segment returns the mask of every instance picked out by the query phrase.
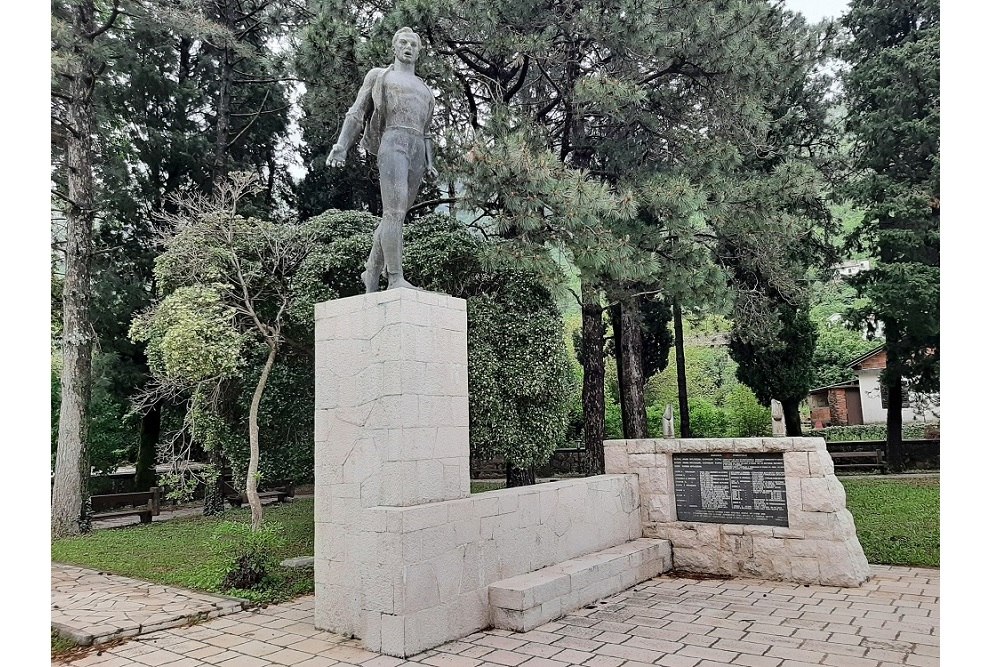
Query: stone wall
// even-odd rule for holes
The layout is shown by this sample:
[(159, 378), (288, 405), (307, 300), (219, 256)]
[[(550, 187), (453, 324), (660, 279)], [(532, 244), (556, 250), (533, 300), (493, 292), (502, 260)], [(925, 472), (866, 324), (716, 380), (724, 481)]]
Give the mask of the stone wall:
[[(753, 439), (682, 439), (613, 440), (604, 442), (607, 473), (637, 473), (638, 477), (643, 536), (667, 539), (673, 543), (674, 569), (696, 572), (840, 586), (858, 586), (870, 577), (870, 569), (857, 537), (852, 515), (846, 508), (846, 496), (842, 485), (834, 474), (833, 465), (822, 438), (757, 438)], [(783, 453), (788, 513), (788, 527), (678, 521), (674, 491), (673, 454), (722, 453), (746, 453), (779, 452)]]
[(360, 637), (366, 648), (402, 658), (489, 626), (488, 587), (494, 582), (640, 537), (638, 483), (635, 475), (610, 475), (470, 495), (467, 356), (465, 301), (441, 294), (398, 288), (316, 305), (315, 534), (316, 627)]

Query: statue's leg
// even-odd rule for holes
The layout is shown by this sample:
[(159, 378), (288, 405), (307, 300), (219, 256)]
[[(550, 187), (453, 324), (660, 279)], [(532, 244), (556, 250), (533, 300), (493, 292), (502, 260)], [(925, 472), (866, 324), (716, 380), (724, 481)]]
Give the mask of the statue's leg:
[(365, 270), (361, 275), (361, 279), (365, 287), (366, 293), (378, 292), (379, 282), (379, 278), (385, 266), (383, 254), (379, 238), (380, 238), (381, 222), (373, 233), (373, 242), (369, 257), (365, 265)]
[(383, 136), (379, 154), (380, 184), (383, 208), (382, 220), (377, 231), (379, 244), (383, 254), (388, 280), (388, 289), (413, 286), (404, 279), (402, 265), (402, 225), (412, 200), (409, 192), (410, 154), (414, 136), (400, 132), (395, 132), (390, 129)]

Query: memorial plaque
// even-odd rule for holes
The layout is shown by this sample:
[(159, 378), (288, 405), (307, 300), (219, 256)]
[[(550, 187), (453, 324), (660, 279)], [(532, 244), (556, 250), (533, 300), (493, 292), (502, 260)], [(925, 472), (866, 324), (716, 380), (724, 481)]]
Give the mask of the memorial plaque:
[(714, 454), (674, 454), (673, 468), (677, 518), (681, 521), (780, 526), (788, 527), (788, 519), (783, 458), (782, 453), (739, 454), (733, 453)]

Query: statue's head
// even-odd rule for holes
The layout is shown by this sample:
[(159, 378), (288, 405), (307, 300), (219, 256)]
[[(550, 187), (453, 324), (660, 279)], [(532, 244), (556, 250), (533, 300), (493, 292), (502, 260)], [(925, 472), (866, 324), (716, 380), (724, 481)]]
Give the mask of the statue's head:
[(409, 27), (404, 27), (395, 32), (392, 42), (393, 49), (395, 57), (401, 62), (406, 63), (415, 63), (420, 54), (421, 44), (421, 38)]

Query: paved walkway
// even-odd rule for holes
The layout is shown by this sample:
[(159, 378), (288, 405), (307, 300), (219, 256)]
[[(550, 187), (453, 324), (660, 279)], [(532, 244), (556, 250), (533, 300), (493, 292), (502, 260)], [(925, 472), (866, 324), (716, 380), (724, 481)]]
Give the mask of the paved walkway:
[(185, 590), (52, 562), (52, 626), (73, 638), (79, 645), (96, 644), (179, 626), (196, 620), (210, 618), (243, 610), (242, 601)]
[(524, 634), (495, 630), (480, 632), (413, 657), (406, 661), (363, 651), (357, 641), (312, 628), (313, 597), (214, 619), (193, 627), (176, 628), (145, 635), (73, 661), (76, 667), (121, 667), (127, 665), (254, 667), (293, 665), (299, 667), (427, 665), (441, 667), (563, 667), (576, 664), (591, 667), (719, 667), (734, 665), (749, 667), (881, 667), (885, 666), (936, 667), (939, 663), (939, 570), (875, 566), (873, 579), (858, 590), (776, 583), (749, 579), (717, 580), (659, 577)]

